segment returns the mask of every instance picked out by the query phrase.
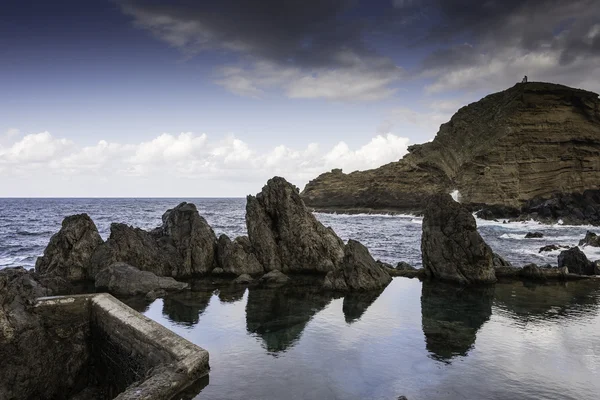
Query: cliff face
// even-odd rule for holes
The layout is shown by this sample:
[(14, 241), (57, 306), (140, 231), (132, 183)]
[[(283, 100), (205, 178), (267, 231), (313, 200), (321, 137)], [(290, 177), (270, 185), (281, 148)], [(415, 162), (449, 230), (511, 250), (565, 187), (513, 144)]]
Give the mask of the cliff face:
[(447, 123), (443, 124), (433, 142), (409, 147), (409, 153), (402, 160), (388, 164), (376, 169), (345, 174), (337, 170), (323, 174), (307, 184), (301, 196), (308, 205), (316, 209), (422, 211), (426, 200), (432, 193), (459, 191), (463, 204), (491, 204), (518, 208), (533, 198), (551, 196), (558, 193), (580, 193), (587, 189), (598, 189), (600, 184), (600, 101), (597, 94), (556, 84), (529, 82), (488, 96), (459, 110)]

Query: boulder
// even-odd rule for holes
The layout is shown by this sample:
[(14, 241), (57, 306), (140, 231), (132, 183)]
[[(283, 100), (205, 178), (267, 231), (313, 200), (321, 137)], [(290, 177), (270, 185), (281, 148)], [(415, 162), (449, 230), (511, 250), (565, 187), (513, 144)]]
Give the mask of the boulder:
[(124, 262), (144, 271), (148, 271), (160, 276), (168, 276), (181, 278), (207, 273), (217, 267), (216, 258), (216, 237), (213, 231), (204, 219), (199, 215), (195, 205), (183, 202), (173, 209), (166, 211), (162, 217), (163, 225), (149, 232), (120, 223), (112, 223), (110, 236), (106, 242), (97, 248), (92, 257), (91, 265), (94, 275), (115, 262)]
[(225, 273), (236, 275), (246, 274), (251, 275), (264, 274), (264, 269), (252, 251), (252, 246), (247, 236), (238, 237), (232, 241), (227, 235), (223, 234), (218, 239), (217, 253), (218, 263)]
[(570, 273), (582, 275), (594, 275), (594, 264), (588, 260), (585, 254), (577, 247), (573, 247), (573, 248), (563, 251), (559, 254), (558, 259), (558, 267), (567, 267)]
[(584, 239), (580, 240), (579, 242), (579, 246), (587, 246), (600, 247), (600, 237), (594, 233), (590, 231), (587, 231), (585, 236)]
[(233, 282), (235, 284), (241, 285), (245, 285), (251, 283), (253, 280), (251, 276), (247, 274), (242, 274), (236, 278)]
[(398, 270), (416, 270), (416, 268), (412, 266), (408, 263), (403, 261), (400, 262), (399, 261), (395, 268)]
[(132, 266), (122, 262), (117, 262), (107, 267), (98, 273), (95, 278), (95, 286), (98, 291), (105, 290), (110, 293), (117, 296), (131, 296), (146, 295), (152, 292), (158, 293), (182, 291), (190, 286), (186, 283), (179, 282), (170, 277), (160, 277), (148, 271), (142, 271)]
[(275, 285), (280, 285), (284, 284), (288, 282), (290, 278), (288, 276), (277, 270), (273, 270), (263, 275), (260, 279), (260, 283), (268, 286)]
[(474, 216), (466, 208), (455, 202), (449, 194), (439, 194), (431, 197), (424, 214), (421, 245), (423, 264), (426, 274), (432, 278), (464, 284), (483, 283), (491, 283), (496, 281), (494, 269), (494, 255), (492, 251), (478, 233)]
[(93, 253), (103, 242), (94, 223), (87, 214), (78, 214), (66, 217), (63, 221), (61, 229), (51, 237), (50, 241), (44, 252), (43, 256), (37, 259), (35, 267), (36, 271), (41, 274), (57, 276), (70, 281), (79, 281), (93, 278), (89, 272), (89, 263)]
[(293, 272), (304, 272), (325, 273), (336, 270), (340, 265), (344, 256), (344, 244), (331, 228), (324, 227), (305, 206), (296, 188), (281, 177), (274, 177), (268, 181), (259, 194), (247, 197), (246, 214), (246, 221), (249, 239), (258, 260), (267, 271), (278, 270), (286, 273)]
[(357, 241), (353, 240), (349, 240), (345, 248), (344, 258), (340, 269), (328, 273), (323, 284), (324, 288), (329, 290), (344, 291), (362, 291), (375, 290), (384, 288), (390, 283), (392, 279), (386, 268), (380, 266), (373, 258), (366, 247)]
[(525, 236), (525, 238), (542, 238), (544, 237), (543, 233), (539, 232), (528, 232)]

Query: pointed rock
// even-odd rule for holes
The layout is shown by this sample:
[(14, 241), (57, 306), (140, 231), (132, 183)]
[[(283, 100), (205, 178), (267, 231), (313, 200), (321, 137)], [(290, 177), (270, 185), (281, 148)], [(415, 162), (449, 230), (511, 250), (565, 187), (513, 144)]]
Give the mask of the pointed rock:
[(300, 196), (297, 188), (280, 177), (274, 177), (268, 181), (259, 194), (247, 197), (246, 218), (249, 239), (258, 260), (262, 264), (266, 271), (279, 270), (285, 272), (311, 272), (324, 273), (335, 270), (341, 263), (344, 256), (344, 244), (332, 229), (324, 227), (305, 206)]
[(89, 263), (93, 253), (103, 242), (93, 221), (87, 214), (79, 214), (66, 217), (63, 221), (61, 229), (51, 237), (50, 241), (44, 252), (43, 256), (37, 259), (35, 269), (40, 274), (60, 277), (70, 281), (76, 281), (92, 279), (89, 272)]
[(244, 236), (239, 237), (232, 241), (227, 235), (223, 234), (218, 238), (218, 248), (217, 253), (218, 263), (225, 273), (230, 274), (239, 275), (246, 274), (251, 275), (264, 274), (264, 269), (254, 254), (248, 237)]
[(475, 218), (466, 208), (455, 202), (449, 194), (439, 194), (431, 197), (425, 210), (422, 228), (423, 232), (421, 243), (423, 266), (428, 276), (438, 279), (455, 282), (462, 284), (485, 283), (491, 283), (496, 281), (494, 266), (494, 253), (478, 233)]

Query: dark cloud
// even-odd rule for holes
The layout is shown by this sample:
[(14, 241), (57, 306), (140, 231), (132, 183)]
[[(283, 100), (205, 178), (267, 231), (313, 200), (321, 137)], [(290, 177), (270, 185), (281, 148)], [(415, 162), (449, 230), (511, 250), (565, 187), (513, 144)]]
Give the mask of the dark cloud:
[(193, 1), (162, 2), (137, 0), (127, 0), (120, 3), (125, 12), (134, 16), (139, 23), (175, 44), (179, 43), (192, 52), (210, 48), (223, 48), (249, 54), (259, 58), (281, 63), (290, 63), (307, 66), (347, 66), (353, 61), (339, 56), (341, 51), (348, 51), (361, 57), (373, 57), (376, 53), (362, 40), (365, 26), (361, 18), (354, 18), (348, 15), (359, 3), (354, 0), (293, 0), (289, 1), (269, 0), (256, 2), (243, 0)]

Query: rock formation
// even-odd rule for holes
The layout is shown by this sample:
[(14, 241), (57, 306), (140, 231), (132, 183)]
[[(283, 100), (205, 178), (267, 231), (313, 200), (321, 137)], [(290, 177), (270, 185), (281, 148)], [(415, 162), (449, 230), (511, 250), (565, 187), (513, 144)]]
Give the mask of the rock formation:
[(147, 271), (142, 271), (132, 266), (122, 262), (117, 262), (100, 271), (95, 278), (95, 286), (98, 291), (105, 291), (118, 296), (129, 296), (146, 295), (151, 292), (158, 292), (163, 293), (184, 290), (190, 286), (186, 283), (178, 282), (174, 279), (170, 277), (159, 277), (152, 273)]
[(227, 235), (223, 234), (218, 238), (218, 248), (217, 252), (218, 264), (225, 274), (241, 275), (244, 274), (251, 275), (255, 275), (264, 273), (264, 269), (254, 254), (250, 240), (245, 236), (238, 237), (232, 241)]
[(91, 279), (89, 268), (89, 263), (93, 253), (103, 242), (94, 223), (87, 214), (79, 214), (67, 217), (63, 220), (61, 229), (51, 237), (50, 241), (44, 252), (43, 256), (37, 259), (35, 268), (38, 273), (46, 275), (58, 276), (70, 281), (77, 281)]
[(594, 275), (595, 271), (594, 264), (588, 260), (585, 254), (577, 247), (574, 247), (567, 250), (561, 252), (558, 257), (558, 267), (567, 267), (570, 273), (582, 275)]
[(528, 232), (525, 236), (525, 238), (529, 239), (532, 238), (542, 238), (544, 237), (543, 233), (539, 232)]
[(325, 273), (336, 270), (344, 257), (344, 245), (341, 239), (329, 228), (324, 227), (306, 208), (296, 188), (281, 177), (274, 177), (268, 181), (259, 194), (247, 197), (246, 218), (249, 239), (258, 260), (267, 271), (278, 270), (285, 273), (296, 272), (308, 272)]
[(474, 217), (467, 209), (456, 202), (448, 194), (432, 195), (425, 211), (422, 227), (423, 231), (421, 243), (423, 266), (427, 275), (433, 278), (465, 284), (480, 283), (490, 283), (496, 281), (494, 269), (494, 254), (478, 233)]
[(340, 291), (363, 291), (376, 290), (384, 288), (390, 283), (392, 279), (386, 268), (379, 265), (370, 254), (367, 248), (357, 241), (351, 239), (347, 243), (341, 268), (335, 271), (328, 272), (323, 285), (325, 289)]
[(596, 234), (590, 231), (587, 231), (585, 236), (584, 239), (580, 240), (579, 245), (580, 246), (585, 246), (600, 247), (600, 237)]
[[(549, 198), (558, 193), (582, 193), (589, 188), (597, 190), (600, 179), (600, 101), (597, 94), (551, 83), (529, 82), (486, 97), (459, 110), (448, 123), (442, 124), (433, 142), (408, 147), (409, 153), (402, 160), (385, 165), (376, 169), (345, 174), (339, 169), (323, 174), (306, 185), (302, 196), (308, 206), (328, 210), (371, 210), (422, 211), (425, 207), (427, 198), (433, 193), (459, 191), (461, 203), (474, 206), (483, 204), (499, 206), (518, 214), (521, 207), (534, 199)], [(599, 216), (598, 209), (579, 208), (582, 215)]]
[(91, 267), (94, 274), (100, 271), (115, 262), (124, 262), (144, 271), (149, 271), (159, 276), (186, 277), (207, 273), (217, 266), (215, 256), (217, 243), (215, 234), (205, 220), (201, 217), (193, 204), (187, 203), (182, 203), (175, 208), (164, 213), (162, 226), (150, 232), (119, 223), (112, 223), (110, 236), (106, 242), (97, 248), (91, 259)]

